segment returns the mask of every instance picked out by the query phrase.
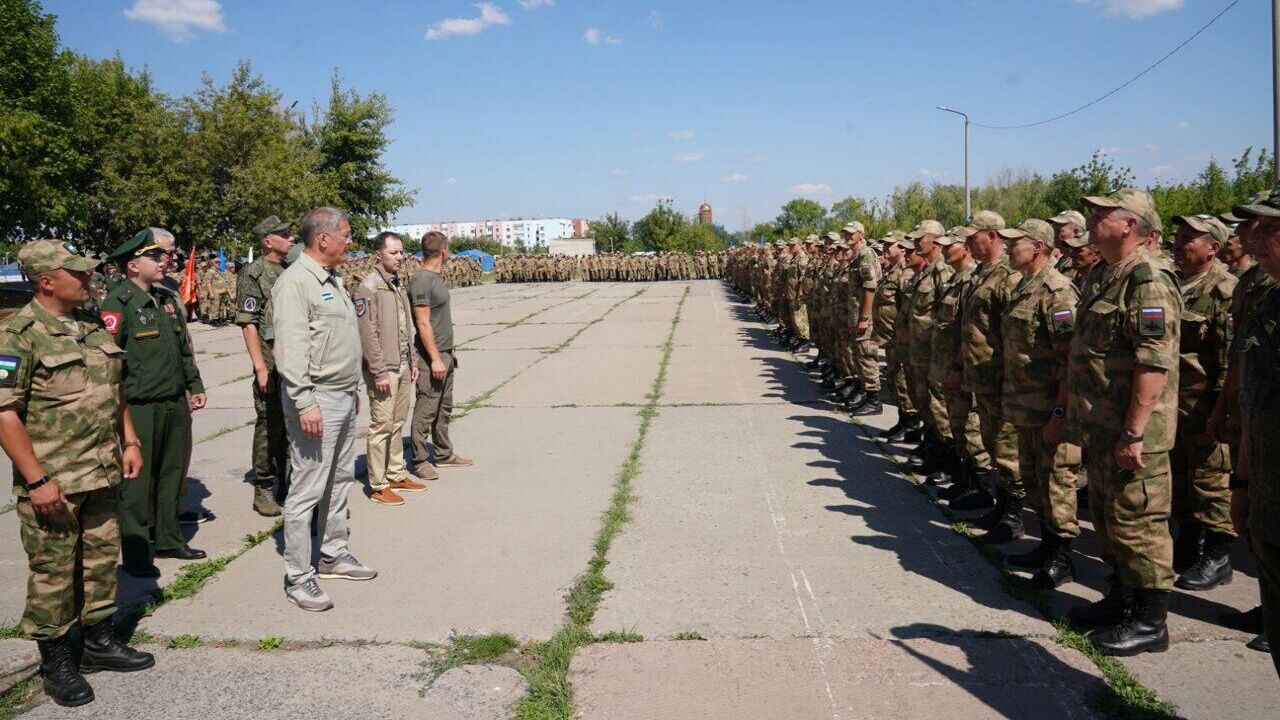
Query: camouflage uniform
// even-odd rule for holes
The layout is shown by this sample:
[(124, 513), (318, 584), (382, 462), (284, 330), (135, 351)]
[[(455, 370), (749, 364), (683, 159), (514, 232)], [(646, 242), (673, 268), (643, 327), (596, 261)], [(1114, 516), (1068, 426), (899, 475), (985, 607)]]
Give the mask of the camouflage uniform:
[(909, 344), (910, 385), (913, 403), (928, 427), (940, 438), (949, 443), (952, 437), (942, 384), (928, 379), (931, 354), (932, 332), (934, 307), (941, 287), (949, 280), (954, 271), (943, 261), (940, 254), (932, 263), (920, 269), (911, 287), (909, 306), (908, 340)]
[(915, 409), (910, 403), (903, 364), (898, 355), (897, 329), (901, 327), (905, 331), (905, 324), (898, 326), (898, 318), (906, 295), (902, 290), (914, 274), (900, 261), (884, 273), (873, 301), (874, 325), (874, 336), (876, 344), (886, 349), (886, 376), (891, 386), (892, 398), (901, 413), (911, 413)]
[(1007, 256), (993, 262), (981, 264), (974, 272), (973, 280), (962, 304), (961, 339), (961, 354), (963, 365), (963, 383), (967, 390), (973, 392), (984, 446), (998, 471), (1001, 488), (1007, 496), (1016, 499), (1025, 498), (1026, 492), (1020, 478), (1017, 435), (1014, 426), (1003, 417), (1002, 409), (1003, 342), (1000, 335), (1001, 318), (1012, 290), (1021, 279), (1021, 275), (1010, 268)]
[(69, 318), (58, 318), (34, 300), (0, 325), (0, 407), (15, 411), (23, 421), (43, 469), (58, 483), (67, 499), (67, 510), (55, 516), (38, 515), (28, 500), (24, 480), (14, 473), (14, 492), (23, 545), (29, 560), (27, 601), (20, 627), (25, 636), (42, 641), (63, 637), (77, 620), (83, 628), (94, 625), (114, 614), (117, 588), (116, 564), (120, 544), (118, 524), (119, 487), (123, 474), (118, 433), (122, 352), (98, 318), (76, 309)]
[[(873, 310), (874, 306), (866, 308), (860, 307), (864, 290), (870, 290), (876, 291), (881, 281), (880, 263), (873, 250), (863, 241), (851, 265), (850, 296), (850, 328), (856, 375), (869, 395), (878, 396), (880, 389), (880, 376)], [(862, 317), (872, 318), (868, 330), (861, 336), (857, 335), (856, 325)]]
[(965, 388), (949, 389), (945, 383), (961, 344), (961, 326), (960, 309), (962, 297), (968, 292), (977, 266), (969, 259), (962, 267), (953, 269), (954, 274), (938, 288), (938, 299), (934, 306), (928, 381), (943, 388), (950, 433), (962, 458), (969, 461), (973, 467), (986, 467), (990, 465), (990, 457), (983, 444), (973, 393)]
[(286, 495), (289, 448), (279, 388), (279, 379), (275, 366), (271, 302), (271, 288), (284, 270), (283, 265), (258, 257), (238, 274), (235, 323), (240, 326), (253, 325), (258, 329), (263, 359), (267, 367), (273, 392), (265, 393), (259, 388), (256, 376), (249, 379), (254, 404), (255, 418), (252, 452), (252, 461), (255, 487), (274, 492), (278, 499)]

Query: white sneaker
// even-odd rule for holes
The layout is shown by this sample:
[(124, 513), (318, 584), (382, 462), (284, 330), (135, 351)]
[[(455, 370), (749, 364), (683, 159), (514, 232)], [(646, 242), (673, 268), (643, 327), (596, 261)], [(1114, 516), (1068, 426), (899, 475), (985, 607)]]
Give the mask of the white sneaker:
[(287, 585), (285, 590), (287, 599), (305, 611), (320, 612), (333, 608), (333, 602), (329, 597), (320, 587), (317, 580), (313, 577), (301, 583), (294, 585)]
[(341, 557), (329, 560), (322, 557), (317, 568), (319, 577), (325, 579), (341, 579), (357, 581), (371, 580), (377, 576), (377, 572), (361, 563), (351, 553), (347, 553)]

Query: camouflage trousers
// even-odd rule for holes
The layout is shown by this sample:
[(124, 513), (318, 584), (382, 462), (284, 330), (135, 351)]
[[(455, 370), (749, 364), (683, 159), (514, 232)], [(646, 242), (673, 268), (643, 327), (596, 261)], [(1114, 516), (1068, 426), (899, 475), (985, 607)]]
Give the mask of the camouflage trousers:
[(255, 377), (250, 379), (255, 412), (255, 419), (252, 450), (252, 458), (256, 487), (272, 488), (279, 499), (287, 495), (289, 445), (280, 394), (280, 379), (273, 368), (271, 375), (275, 391), (269, 395), (260, 391)]
[(1173, 480), (1172, 515), (1179, 521), (1197, 521), (1207, 530), (1228, 535), (1235, 536), (1230, 517), (1230, 498), (1229, 479), (1231, 467), (1227, 446), (1217, 443), (1202, 432), (1188, 431), (1179, 428), (1174, 449), (1169, 453)]
[(937, 436), (950, 443), (952, 436), (942, 383), (928, 381), (928, 365), (911, 365), (909, 369), (910, 373), (910, 386), (912, 394), (912, 401), (924, 422)]
[(66, 509), (53, 517), (38, 515), (27, 498), (19, 499), (16, 506), (22, 542), (29, 564), (26, 608), (19, 629), (30, 639), (47, 640), (63, 637), (77, 622), (85, 628), (111, 617), (115, 611), (117, 590), (117, 561), (120, 539), (117, 521), (119, 488), (109, 487), (66, 496)]
[(898, 357), (898, 349), (891, 344), (886, 354), (887, 361), (886, 374), (891, 388), (892, 400), (897, 406), (900, 415), (906, 413), (914, 413), (915, 409), (908, 386), (907, 377), (907, 368)]
[(880, 393), (880, 371), (878, 357), (878, 346), (870, 329), (860, 338), (855, 334), (850, 337), (854, 357), (855, 375), (861, 382), (868, 393)]
[(1012, 498), (1025, 498), (1027, 494), (1019, 472), (1018, 440), (1016, 428), (1004, 419), (1001, 394), (975, 393), (975, 404), (978, 416), (983, 444), (996, 469), (1002, 489)]
[(974, 467), (990, 467), (990, 458), (982, 442), (978, 417), (974, 407), (974, 396), (969, 391), (959, 390), (953, 391), (947, 390), (946, 395), (947, 412), (951, 433), (957, 449), (963, 459), (970, 461)]
[(1018, 453), (1020, 465), (1020, 475), (1025, 485), (1027, 499), (1039, 518), (1046, 538), (1051, 535), (1060, 539), (1069, 540), (1079, 537), (1080, 529), (1077, 514), (1076, 476), (1081, 466), (1082, 454), (1079, 446), (1064, 442), (1053, 448), (1044, 441), (1041, 427), (1028, 427), (1018, 426), (1017, 431)]
[(803, 340), (807, 341), (810, 337), (810, 329), (807, 308), (803, 303), (795, 303), (792, 315), (792, 322), (795, 334)]
[(1173, 588), (1174, 574), (1172, 567), (1173, 545), (1169, 528), (1171, 497), (1171, 475), (1169, 453), (1144, 453), (1142, 457), (1145, 467), (1134, 470), (1121, 469), (1116, 464), (1113, 450), (1117, 437), (1109, 434), (1088, 438), (1087, 468), (1090, 509), (1103, 560), (1114, 566), (1119, 578), (1127, 587), (1169, 591)]

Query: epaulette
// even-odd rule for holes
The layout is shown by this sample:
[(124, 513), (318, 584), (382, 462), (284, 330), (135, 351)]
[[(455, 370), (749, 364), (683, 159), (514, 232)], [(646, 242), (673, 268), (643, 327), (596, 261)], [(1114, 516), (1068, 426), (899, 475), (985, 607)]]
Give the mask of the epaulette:
[(0, 326), (5, 330), (14, 334), (20, 334), (33, 324), (35, 318), (25, 315), (14, 315), (0, 322)]
[(1050, 290), (1056, 292), (1069, 288), (1073, 286), (1070, 280), (1059, 272), (1057, 273), (1048, 274), (1044, 285)]
[(1143, 284), (1153, 281), (1154, 275), (1150, 263), (1146, 261), (1139, 261), (1135, 266), (1131, 274), (1131, 278), (1135, 284)]

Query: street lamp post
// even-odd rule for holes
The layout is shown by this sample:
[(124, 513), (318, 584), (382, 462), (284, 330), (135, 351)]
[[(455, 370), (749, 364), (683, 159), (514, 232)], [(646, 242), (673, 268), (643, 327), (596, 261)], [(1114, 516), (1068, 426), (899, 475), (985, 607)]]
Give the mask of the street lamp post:
[[(1273, 161), (1276, 157), (1275, 153), (1280, 150), (1280, 0), (1272, 0), (1273, 28)], [(1280, 183), (1280, 162), (1274, 162), (1274, 180)]]
[[(970, 121), (967, 114), (944, 106), (937, 106), (937, 109), (947, 112), (962, 116), (964, 120), (964, 175), (965, 197), (965, 221), (968, 222), (971, 218), (971, 199), (969, 177), (969, 129)], [(1280, 3), (1280, 0), (1274, 0), (1275, 2)]]

